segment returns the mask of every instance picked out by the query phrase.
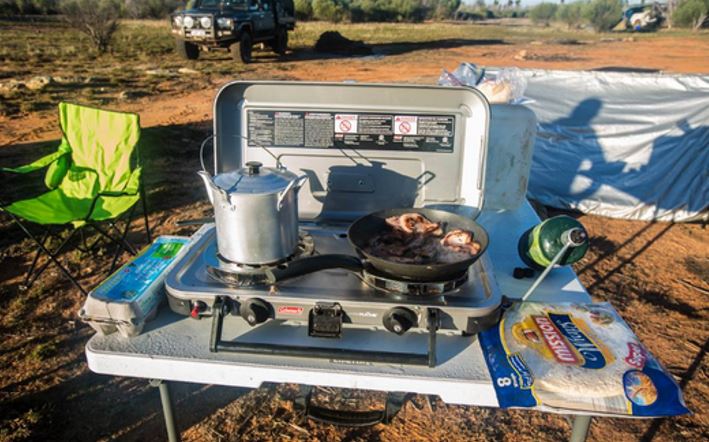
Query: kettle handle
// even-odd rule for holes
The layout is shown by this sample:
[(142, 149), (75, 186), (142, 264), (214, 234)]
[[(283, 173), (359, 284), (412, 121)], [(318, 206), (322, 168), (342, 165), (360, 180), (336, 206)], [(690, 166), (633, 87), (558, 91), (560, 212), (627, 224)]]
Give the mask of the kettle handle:
[(205, 166), (203, 152), (204, 154), (204, 148), (208, 141), (209, 141), (215, 138), (213, 134), (207, 137), (201, 142), (199, 156), (201, 167), (203, 171), (208, 173)]
[(291, 189), (295, 188), (296, 193), (308, 178), (308, 175), (302, 175), (291, 181), (285, 189), (279, 194), (277, 204), (277, 209), (280, 211), (282, 208), (284, 199)]

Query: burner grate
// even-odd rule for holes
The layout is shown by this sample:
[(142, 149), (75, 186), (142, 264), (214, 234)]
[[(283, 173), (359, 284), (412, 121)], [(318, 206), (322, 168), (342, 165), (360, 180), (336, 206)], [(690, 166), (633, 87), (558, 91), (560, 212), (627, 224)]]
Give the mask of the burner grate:
[(371, 287), (377, 290), (392, 294), (418, 296), (439, 296), (454, 290), (467, 282), (469, 278), (468, 271), (462, 272), (459, 276), (447, 281), (438, 281), (430, 282), (401, 280), (393, 277), (374, 272), (366, 269), (363, 273), (363, 281)]
[(211, 277), (217, 281), (231, 286), (242, 287), (249, 287), (265, 285), (268, 283), (268, 279), (269, 271), (285, 263), (304, 257), (312, 255), (315, 250), (314, 240), (311, 235), (301, 232), (300, 239), (295, 252), (289, 257), (284, 260), (275, 263), (256, 265), (238, 263), (227, 260), (217, 253), (219, 264), (217, 267), (211, 266), (207, 266), (207, 272)]

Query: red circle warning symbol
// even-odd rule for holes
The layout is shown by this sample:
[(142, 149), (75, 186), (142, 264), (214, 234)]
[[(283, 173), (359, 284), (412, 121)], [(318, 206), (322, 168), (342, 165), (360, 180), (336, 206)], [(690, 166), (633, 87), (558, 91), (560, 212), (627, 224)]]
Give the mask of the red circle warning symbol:
[(340, 120), (339, 127), (341, 132), (348, 132), (352, 129), (352, 125), (350, 121), (346, 120), (342, 120), (341, 122)]
[(405, 121), (400, 123), (399, 129), (402, 134), (406, 134), (410, 133), (411, 129), (411, 124)]

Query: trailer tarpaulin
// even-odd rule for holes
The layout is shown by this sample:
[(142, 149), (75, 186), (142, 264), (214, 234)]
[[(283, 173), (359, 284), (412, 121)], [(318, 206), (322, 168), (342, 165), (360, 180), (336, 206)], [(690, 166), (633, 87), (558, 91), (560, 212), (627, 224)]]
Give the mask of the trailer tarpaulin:
[(577, 209), (583, 212), (625, 219), (673, 221), (706, 220), (709, 201), (709, 76), (585, 71), (553, 71), (521, 69), (529, 84), (524, 95), (534, 101), (527, 105), (536, 113), (539, 122), (527, 196), (550, 206)]

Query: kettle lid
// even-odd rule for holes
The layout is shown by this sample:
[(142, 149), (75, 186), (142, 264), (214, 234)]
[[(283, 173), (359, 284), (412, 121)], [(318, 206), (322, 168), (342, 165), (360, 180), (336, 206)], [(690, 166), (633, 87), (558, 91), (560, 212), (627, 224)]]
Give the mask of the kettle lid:
[(277, 193), (285, 189), (297, 176), (285, 169), (265, 167), (259, 161), (251, 161), (246, 163), (244, 167), (234, 171), (219, 174), (213, 178), (214, 184), (229, 193), (248, 194), (266, 194)]

